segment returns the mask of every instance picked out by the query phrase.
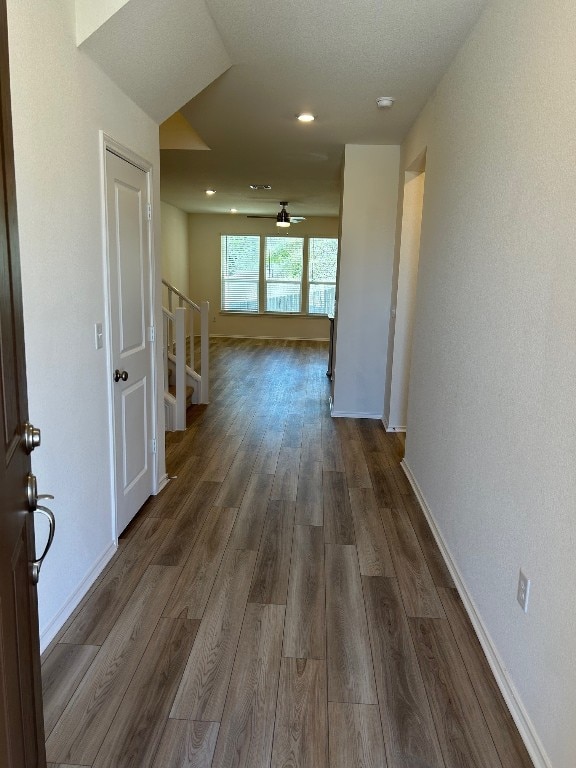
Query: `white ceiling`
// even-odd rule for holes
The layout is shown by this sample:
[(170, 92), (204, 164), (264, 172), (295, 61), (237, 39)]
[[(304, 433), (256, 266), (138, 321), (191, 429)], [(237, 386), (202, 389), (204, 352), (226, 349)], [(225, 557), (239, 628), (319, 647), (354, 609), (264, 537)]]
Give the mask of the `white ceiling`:
[[(382, 144), (399, 143), (425, 104), (480, 13), (486, 0), (282, 0), (205, 0), (233, 66), (180, 109), (211, 151), (162, 150), (161, 199), (190, 212), (226, 212), (233, 206), (243, 213), (276, 213), (279, 200), (290, 200), (289, 211), (296, 215), (336, 215), (338, 211), (340, 168), (344, 144)], [(398, 99), (391, 111), (378, 110), (374, 101), (383, 94)], [(294, 119), (299, 111), (311, 111), (318, 117), (315, 123), (303, 126)], [(247, 187), (251, 183), (271, 183), (271, 192), (254, 193)], [(209, 199), (203, 190), (213, 186), (218, 193)]]
[(170, 117), (184, 103), (197, 94), (229, 67), (231, 62), (204, 0), (75, 0), (77, 43), (109, 76), (127, 94), (151, 117), (159, 123)]

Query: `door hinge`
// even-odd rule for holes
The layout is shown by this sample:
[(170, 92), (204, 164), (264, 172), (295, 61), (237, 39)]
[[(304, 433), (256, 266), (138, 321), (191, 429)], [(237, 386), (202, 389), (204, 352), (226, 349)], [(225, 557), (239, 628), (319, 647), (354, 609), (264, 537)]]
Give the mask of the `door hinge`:
[(157, 439), (155, 438), (154, 437), (151, 441), (151, 449), (153, 454), (157, 454)]
[(148, 204), (147, 207), (147, 216), (148, 220), (151, 220), (152, 218), (152, 208), (151, 204)]
[(149, 330), (149, 341), (151, 342), (155, 342), (156, 339), (155, 334), (155, 326), (150, 326), (148, 330)]

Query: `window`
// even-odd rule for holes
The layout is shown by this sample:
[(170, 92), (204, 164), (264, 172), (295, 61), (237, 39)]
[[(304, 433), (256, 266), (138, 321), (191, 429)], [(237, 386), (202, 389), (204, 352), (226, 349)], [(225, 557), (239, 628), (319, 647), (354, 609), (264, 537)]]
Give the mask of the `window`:
[(223, 310), (249, 312), (259, 312), (260, 236), (242, 236), (230, 235), (221, 237), (221, 306)]
[(333, 238), (309, 238), (308, 274), (308, 314), (328, 314), (332, 312), (334, 306), (337, 263), (338, 241)]
[(282, 313), (301, 313), (301, 307), (304, 243), (303, 238), (285, 237), (265, 237), (265, 272), (266, 294), (266, 311)]
[(221, 310), (234, 312), (325, 315), (332, 311), (335, 294), (338, 242), (337, 238), (243, 235), (221, 235)]

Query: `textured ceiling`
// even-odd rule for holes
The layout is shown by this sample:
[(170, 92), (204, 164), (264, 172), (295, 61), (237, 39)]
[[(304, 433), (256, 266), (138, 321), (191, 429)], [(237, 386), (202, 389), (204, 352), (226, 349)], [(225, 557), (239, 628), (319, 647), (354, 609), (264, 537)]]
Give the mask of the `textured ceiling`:
[[(486, 0), (313, 0), (283, 0), (207, 0), (207, 5), (233, 66), (180, 109), (212, 151), (208, 152), (162, 150), (162, 199), (183, 209), (196, 212), (226, 212), (233, 206), (243, 213), (275, 213), (279, 200), (289, 200), (292, 214), (334, 215), (338, 212), (340, 168), (344, 144), (399, 144), (426, 102), (483, 8)], [(386, 94), (398, 99), (392, 110), (377, 110), (375, 99)], [(315, 123), (303, 126), (293, 117), (302, 110), (318, 115)], [(270, 183), (272, 191), (257, 194), (248, 189), (249, 183)], [(210, 186), (218, 192), (208, 199), (203, 191)]]

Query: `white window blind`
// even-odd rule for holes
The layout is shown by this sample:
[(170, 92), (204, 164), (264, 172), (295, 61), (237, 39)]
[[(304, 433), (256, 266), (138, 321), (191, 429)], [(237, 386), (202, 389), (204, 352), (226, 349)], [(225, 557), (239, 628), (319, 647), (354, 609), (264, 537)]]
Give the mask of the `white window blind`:
[(260, 236), (226, 235), (221, 237), (221, 309), (228, 311), (250, 312), (259, 313), (260, 254)]
[(310, 237), (309, 242), (308, 265), (308, 314), (330, 314), (333, 310), (335, 295), (338, 246), (338, 240), (334, 238), (316, 238)]

